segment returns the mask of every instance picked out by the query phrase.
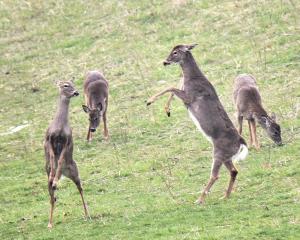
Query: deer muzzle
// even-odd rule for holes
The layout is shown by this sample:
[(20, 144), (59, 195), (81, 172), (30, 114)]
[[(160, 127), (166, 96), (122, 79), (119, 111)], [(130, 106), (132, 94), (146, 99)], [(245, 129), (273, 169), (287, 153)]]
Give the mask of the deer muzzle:
[(163, 65), (166, 66), (171, 64), (172, 63), (166, 60), (164, 62), (163, 60)]

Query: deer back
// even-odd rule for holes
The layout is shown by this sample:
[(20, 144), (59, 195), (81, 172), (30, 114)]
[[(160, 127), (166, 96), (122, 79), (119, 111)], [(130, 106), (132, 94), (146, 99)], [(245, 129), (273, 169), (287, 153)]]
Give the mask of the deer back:
[(92, 108), (96, 108), (100, 102), (102, 104), (103, 108), (106, 108), (106, 101), (104, 101), (108, 99), (108, 83), (107, 81), (101, 73), (97, 71), (92, 71), (88, 73), (84, 83), (84, 94), (86, 95), (88, 102), (89, 107)]

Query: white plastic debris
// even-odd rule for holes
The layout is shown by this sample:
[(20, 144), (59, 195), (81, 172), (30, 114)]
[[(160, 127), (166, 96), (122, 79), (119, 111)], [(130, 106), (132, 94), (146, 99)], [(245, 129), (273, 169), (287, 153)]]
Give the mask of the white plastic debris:
[(21, 125), (14, 127), (9, 128), (7, 132), (1, 133), (0, 132), (0, 136), (2, 136), (12, 134), (18, 132), (27, 127), (31, 125), (29, 124), (25, 124)]

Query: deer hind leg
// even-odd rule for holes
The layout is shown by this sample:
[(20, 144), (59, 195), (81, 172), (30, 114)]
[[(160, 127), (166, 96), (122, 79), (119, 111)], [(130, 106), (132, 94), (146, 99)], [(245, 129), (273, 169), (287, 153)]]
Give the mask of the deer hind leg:
[(104, 131), (103, 135), (104, 133), (104, 137), (107, 141), (109, 138), (109, 134), (107, 126), (107, 124), (106, 111), (103, 115), (103, 123), (104, 127)]
[(48, 228), (52, 228), (53, 226), (53, 214), (55, 206), (55, 200), (56, 202), (55, 195), (54, 196), (55, 192), (56, 191), (52, 188), (52, 184), (49, 180), (48, 185), (48, 189), (50, 197), (50, 210), (49, 217)]
[(234, 183), (236, 179), (236, 177), (238, 173), (238, 172), (231, 160), (227, 162), (224, 162), (224, 164), (229, 171), (230, 173), (230, 179), (227, 191), (226, 192), (224, 197), (227, 198), (229, 197), (233, 188)]
[[(50, 208), (49, 217), (48, 228), (52, 228), (53, 226), (53, 215), (55, 204), (55, 200), (54, 189), (52, 188), (52, 184), (54, 177), (54, 170), (52, 169), (51, 168), (51, 161), (50, 161), (46, 163), (46, 170), (48, 177), (48, 190), (50, 198)], [(49, 153), (49, 161), (51, 157), (50, 157), (51, 155)], [(51, 173), (53, 176), (53, 177), (51, 177)]]
[(90, 217), (87, 206), (84, 199), (82, 185), (81, 187), (81, 182), (79, 176), (78, 169), (75, 161), (72, 162), (72, 163), (68, 165), (68, 166), (64, 172), (64, 175), (72, 180), (75, 184), (76, 185), (81, 197), (82, 202), (84, 210), (85, 216), (85, 218), (89, 218), (90, 220)]
[(217, 179), (218, 179), (219, 175), (219, 171), (222, 164), (222, 162), (220, 160), (214, 159), (212, 166), (211, 175), (209, 180), (206, 186), (200, 196), (196, 202), (198, 204), (203, 204), (206, 196), (209, 192), (211, 188)]

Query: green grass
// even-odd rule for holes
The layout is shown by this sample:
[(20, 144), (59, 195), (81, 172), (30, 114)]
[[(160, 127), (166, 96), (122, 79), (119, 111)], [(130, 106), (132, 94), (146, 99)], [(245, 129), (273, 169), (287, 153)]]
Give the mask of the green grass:
[[(0, 239), (7, 239), (84, 239), (300, 239), (300, 79), (299, 16), (300, 4), (299, 0), (225, 1), (216, 0), (188, 1), (184, 0), (162, 1), (82, 1), (24, 1), (5, 0), (0, 2), (0, 113)], [(247, 160), (237, 165), (239, 172), (236, 190), (228, 201), (219, 200), (227, 185), (229, 176), (224, 168), (205, 205), (197, 206), (193, 204), (209, 177), (210, 172), (212, 147), (200, 134), (189, 118), (181, 102), (177, 100), (173, 102), (171, 118), (167, 118), (163, 110), (166, 96), (147, 109), (144, 101), (151, 95), (169, 86), (176, 86), (181, 75), (178, 65), (165, 68), (161, 65), (173, 46), (181, 43), (199, 43), (193, 53), (203, 71), (214, 85), (227, 111), (236, 124), (232, 97), (232, 83), (237, 74), (247, 72), (257, 77), (266, 110), (276, 112), (282, 128), (284, 146), (279, 148), (274, 146), (259, 127), (258, 132), (263, 148), (258, 152), (251, 149)], [(47, 230), (49, 202), (42, 144), (45, 131), (54, 114), (58, 92), (54, 84), (56, 80), (75, 78), (76, 84), (81, 93), (84, 74), (90, 69), (101, 69), (110, 83), (110, 103), (108, 115), (111, 140), (106, 144), (98, 132), (96, 139), (90, 144), (86, 144), (87, 117), (82, 110), (83, 96), (72, 99), (70, 117), (74, 140), (74, 157), (78, 164), (92, 220), (84, 221), (80, 198), (75, 186), (66, 178), (60, 182), (53, 230)], [(13, 134), (4, 135), (11, 127), (28, 124), (27, 128)], [(245, 125), (245, 133), (248, 140), (248, 132)]]

